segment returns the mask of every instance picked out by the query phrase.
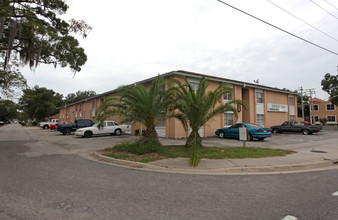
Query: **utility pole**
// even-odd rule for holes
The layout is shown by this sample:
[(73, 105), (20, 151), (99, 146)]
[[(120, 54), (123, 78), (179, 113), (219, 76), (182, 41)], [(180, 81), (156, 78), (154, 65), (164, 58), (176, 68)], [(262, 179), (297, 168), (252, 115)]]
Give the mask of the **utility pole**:
[(305, 121), (304, 110), (303, 96), (303, 90), (302, 85), (300, 89), (301, 93), (301, 98), (302, 112), (303, 121)]
[(312, 125), (315, 121), (315, 117), (314, 110), (313, 101), (312, 94), (315, 94), (315, 89), (313, 88), (311, 89), (307, 89), (307, 91), (309, 91), (311, 102), (311, 106), (310, 111), (312, 111), (312, 118), (311, 123)]

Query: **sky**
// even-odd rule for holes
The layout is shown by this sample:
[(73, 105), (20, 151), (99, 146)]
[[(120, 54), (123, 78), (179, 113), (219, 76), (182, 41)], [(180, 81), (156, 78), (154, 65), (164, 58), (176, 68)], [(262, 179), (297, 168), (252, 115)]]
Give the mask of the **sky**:
[(22, 73), (26, 78), (29, 86), (46, 87), (64, 95), (78, 91), (94, 90), (98, 94), (112, 90), (122, 85), (130, 84), (171, 71), (182, 70), (252, 83), (257, 79), (261, 85), (293, 90), (314, 89), (318, 98), (328, 99), (328, 94), (321, 90), (321, 81), (326, 73), (336, 75), (338, 68), (338, 43), (338, 0), (223, 0), (227, 3), (291, 33), (329, 50), (333, 53), (317, 47), (268, 25), (215, 0), (129, 0), (125, 1), (117, 0), (68, 0), (69, 9), (63, 17), (66, 21), (72, 18), (85, 20), (93, 28), (86, 39), (82, 39), (79, 35), (77, 38), (88, 57), (87, 63), (83, 66), (81, 72), (74, 74), (70, 69), (40, 64), (34, 72), (27, 67), (23, 68)]

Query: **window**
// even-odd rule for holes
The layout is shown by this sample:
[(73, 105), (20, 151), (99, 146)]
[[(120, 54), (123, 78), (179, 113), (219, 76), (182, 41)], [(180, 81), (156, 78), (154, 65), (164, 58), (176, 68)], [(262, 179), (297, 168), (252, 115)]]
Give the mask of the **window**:
[(224, 94), (224, 102), (228, 101), (232, 99), (231, 93), (228, 93)]
[(224, 113), (224, 125), (230, 125), (234, 124), (233, 117), (234, 119), (233, 113)]
[(328, 122), (336, 122), (336, 116), (327, 116)]
[(264, 103), (263, 98), (263, 91), (256, 91), (256, 103)]
[(80, 103), (79, 116), (81, 119), (82, 115), (82, 104)]
[(199, 86), (199, 79), (195, 78), (191, 78), (190, 80), (189, 78), (189, 82), (194, 92), (196, 93), (197, 90)]
[(196, 92), (198, 88), (199, 84), (194, 82), (190, 82), (192, 88), (195, 93), (196, 93)]
[(326, 110), (329, 111), (334, 111), (335, 109), (335, 105), (333, 104), (327, 104), (326, 106)]
[[(318, 111), (319, 109), (318, 105), (313, 105), (313, 107), (314, 111)], [(311, 108), (310, 106), (312, 112), (312, 106), (310, 104)]]
[(107, 122), (107, 126), (114, 126), (114, 122)]
[(289, 105), (291, 106), (295, 106), (294, 103), (294, 96), (289, 96)]
[(257, 114), (257, 124), (261, 126), (264, 126), (264, 115), (262, 114)]
[(319, 117), (317, 116), (315, 116), (315, 120), (313, 122), (313, 116), (311, 116), (312, 120), (312, 123), (319, 122)]
[(96, 105), (96, 101), (95, 98), (92, 102), (92, 117), (95, 118)]
[(295, 116), (294, 115), (290, 115), (290, 121), (294, 121), (295, 120)]

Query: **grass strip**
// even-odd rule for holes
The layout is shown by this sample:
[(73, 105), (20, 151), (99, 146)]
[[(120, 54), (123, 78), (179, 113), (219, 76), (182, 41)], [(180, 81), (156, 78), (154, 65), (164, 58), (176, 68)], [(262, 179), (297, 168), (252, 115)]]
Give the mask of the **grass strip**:
[[(134, 143), (124, 143), (118, 145), (114, 147), (104, 149), (101, 153), (105, 155), (120, 159), (142, 162), (146, 163), (149, 162), (162, 159), (169, 158), (185, 157), (190, 158), (190, 153), (189, 149), (184, 146), (163, 146), (151, 147), (152, 151), (150, 151), (148, 147), (143, 147), (144, 153), (138, 149), (135, 154), (135, 147)], [(293, 151), (280, 149), (267, 148), (249, 147), (203, 147), (201, 153), (201, 158), (212, 159), (228, 159), (257, 158), (280, 156), (285, 156), (296, 152)], [(135, 146), (140, 147), (139, 142)]]

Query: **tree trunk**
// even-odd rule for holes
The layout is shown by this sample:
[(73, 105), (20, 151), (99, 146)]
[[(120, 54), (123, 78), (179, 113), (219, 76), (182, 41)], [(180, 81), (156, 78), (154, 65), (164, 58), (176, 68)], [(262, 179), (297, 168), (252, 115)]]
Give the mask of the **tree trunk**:
[(155, 140), (159, 143), (160, 143), (158, 139), (158, 136), (156, 131), (154, 127), (150, 127), (149, 129), (148, 127), (144, 133), (142, 140), (142, 141), (147, 142)]
[(197, 131), (192, 131), (188, 138), (186, 143), (186, 147), (190, 148), (190, 165), (194, 167), (197, 167), (200, 161), (202, 152), (202, 141), (200, 136), (197, 129)]
[(197, 147), (200, 147), (201, 149), (202, 145), (202, 141), (200, 136), (198, 132), (199, 131), (192, 131), (189, 136), (186, 142), (185, 146), (189, 148), (193, 146), (195, 143), (195, 136), (196, 138), (196, 143)]

